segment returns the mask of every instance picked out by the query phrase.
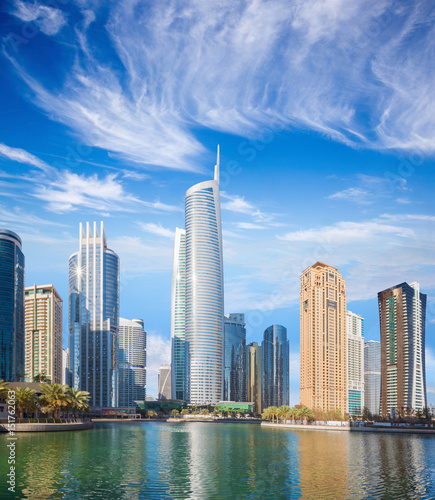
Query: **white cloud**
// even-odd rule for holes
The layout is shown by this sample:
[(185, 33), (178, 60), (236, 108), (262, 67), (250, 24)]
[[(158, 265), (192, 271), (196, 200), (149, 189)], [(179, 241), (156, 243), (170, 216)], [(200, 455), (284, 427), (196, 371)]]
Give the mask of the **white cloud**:
[(159, 223), (160, 224), (150, 223), (139, 223), (139, 225), (144, 231), (164, 237), (173, 239), (174, 237), (174, 231), (167, 228), (165, 228)]
[(334, 199), (352, 201), (363, 205), (367, 205), (372, 203), (372, 201), (368, 199), (369, 193), (364, 189), (356, 187), (353, 187), (340, 191), (328, 196), (329, 199)]
[(61, 10), (56, 8), (40, 5), (36, 3), (24, 2), (17, 0), (15, 4), (15, 10), (11, 13), (24, 22), (33, 22), (41, 31), (43, 33), (50, 36), (55, 35), (67, 24), (65, 17)]
[(257, 222), (266, 222), (271, 221), (273, 217), (271, 214), (263, 213), (251, 203), (245, 200), (244, 196), (235, 195), (231, 195), (223, 191), (220, 194), (223, 199), (228, 201), (221, 203), (221, 208), (232, 212), (249, 215)]
[(147, 391), (147, 395), (153, 395), (156, 399), (158, 388), (158, 373), (159, 369), (162, 364), (167, 364), (171, 362), (171, 343), (170, 339), (165, 338), (155, 332), (149, 332), (147, 335)]
[[(191, 132), (192, 127), (200, 126), (253, 138), (261, 131), (295, 127), (314, 130), (346, 143), (384, 149), (397, 148), (432, 154), (435, 150), (435, 114), (434, 65), (435, 25), (431, 22), (429, 2), (409, 2), (398, 7), (393, 0), (357, 0), (350, 3), (343, 0), (274, 0), (222, 1), (219, 6), (198, 0), (178, 3), (170, 1), (142, 4), (135, 0), (112, 3), (108, 8), (108, 20), (105, 26), (111, 42), (101, 48), (88, 28), (94, 17), (92, 4), (75, 26), (77, 53), (62, 86), (53, 91), (36, 80), (26, 67), (9, 55), (17, 70), (33, 91), (33, 100), (53, 118), (67, 125), (89, 144), (109, 150), (119, 157), (138, 164), (192, 170), (196, 168), (194, 161), (206, 151)], [(55, 32), (63, 23), (60, 11), (44, 6), (45, 31)], [(20, 3), (21, 18), (34, 18), (43, 7)], [(124, 74), (108, 63), (114, 59), (123, 63)]]
[(266, 229), (266, 226), (260, 225), (261, 224), (256, 224), (245, 222), (237, 222), (239, 223), (235, 223), (236, 228), (241, 229), (255, 230), (259, 230)]
[(46, 163), (40, 159), (24, 150), (19, 148), (13, 148), (1, 143), (0, 144), (0, 155), (14, 161), (25, 164), (34, 166), (44, 171), (44, 172), (48, 172), (52, 170), (50, 166)]

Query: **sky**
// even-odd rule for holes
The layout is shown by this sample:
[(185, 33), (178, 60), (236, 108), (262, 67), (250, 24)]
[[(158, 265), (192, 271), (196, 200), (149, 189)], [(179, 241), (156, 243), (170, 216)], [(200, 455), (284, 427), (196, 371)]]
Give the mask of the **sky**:
[(212, 178), (218, 143), (221, 151), (221, 195), (226, 313), (243, 312), (247, 322), (247, 342), (262, 340), (264, 329), (275, 323), (286, 326), (290, 342), (290, 405), (299, 403), (299, 277), (304, 269), (319, 260), (339, 269), (346, 281), (348, 309), (365, 317), (365, 339), (379, 340), (377, 292), (403, 282), (417, 282), (428, 297), (426, 348), (428, 400), (435, 404), (435, 297), (434, 253), (435, 241), (435, 6), (431, 1), (385, 0), (293, 0), (151, 1), (48, 0), (43, 2), (10, 0), (0, 6), (0, 225), (21, 235), (26, 262), (26, 285), (53, 283), (64, 301), (64, 348), (68, 345), (68, 257), (78, 249), (79, 222), (104, 221), (109, 247), (119, 255), (121, 264), (120, 311), (124, 318), (143, 318), (147, 335), (147, 393), (156, 396), (158, 367), (170, 359), (170, 300), (174, 228), (184, 226), (184, 195), (189, 186)]

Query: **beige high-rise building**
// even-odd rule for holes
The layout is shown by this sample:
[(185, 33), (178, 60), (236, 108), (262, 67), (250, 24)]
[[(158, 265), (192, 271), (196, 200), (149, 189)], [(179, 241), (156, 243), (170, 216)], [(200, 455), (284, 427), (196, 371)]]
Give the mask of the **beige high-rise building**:
[(39, 286), (35, 285), (25, 288), (25, 380), (29, 382), (41, 381), (45, 378), (52, 383), (62, 383), (62, 299), (52, 284)]
[(312, 409), (331, 410), (338, 410), (344, 413), (348, 411), (347, 362), (346, 309), (345, 281), (337, 269), (320, 262), (317, 262), (303, 271), (301, 278), (300, 309), (300, 403)]
[(263, 373), (262, 358), (262, 347), (255, 342), (253, 342), (246, 346), (246, 369), (247, 389), (246, 393), (247, 397), (247, 401), (255, 403), (253, 408), (254, 413), (262, 413), (262, 377)]

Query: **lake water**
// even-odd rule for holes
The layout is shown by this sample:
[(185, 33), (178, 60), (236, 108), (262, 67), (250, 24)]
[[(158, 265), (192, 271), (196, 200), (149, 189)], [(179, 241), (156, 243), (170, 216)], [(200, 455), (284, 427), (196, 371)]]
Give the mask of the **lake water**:
[(246, 424), (217, 424), (207, 423), (173, 424), (161, 422), (125, 423), (102, 423), (95, 424), (94, 430), (73, 432), (18, 434), (16, 449), (17, 461), (17, 480), (16, 495), (8, 494), (6, 482), (7, 462), (6, 434), (0, 435), (0, 473), (1, 477), (0, 498), (57, 499), (244, 499), (435, 499), (435, 436), (322, 431), (292, 431)]

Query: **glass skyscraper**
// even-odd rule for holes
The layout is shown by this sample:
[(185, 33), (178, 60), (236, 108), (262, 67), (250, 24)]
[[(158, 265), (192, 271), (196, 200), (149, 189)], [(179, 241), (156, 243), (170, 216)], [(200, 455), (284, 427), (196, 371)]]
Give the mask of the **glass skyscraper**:
[(186, 233), (184, 229), (176, 228), (174, 244), (173, 270), (172, 279), (171, 314), (171, 355), (172, 399), (186, 400), (186, 354), (185, 331), (185, 288), (186, 266)]
[(136, 407), (135, 401), (145, 401), (146, 395), (146, 333), (144, 330), (144, 324), (142, 319), (134, 319), (130, 320), (119, 317), (118, 350), (119, 392), (119, 396), (118, 407)]
[(357, 314), (347, 311), (346, 323), (348, 355), (347, 354), (348, 374), (348, 412), (353, 415), (361, 415), (364, 404), (364, 318)]
[(380, 396), (381, 374), (381, 345), (379, 341), (370, 340), (364, 343), (364, 387), (365, 391), (364, 398), (364, 407), (367, 407), (370, 412), (375, 415), (380, 415)]
[(25, 342), (24, 293), (25, 260), (22, 251), (22, 243), (20, 237), (12, 231), (5, 229), (0, 229), (0, 379), (7, 381), (20, 381), (24, 379)]
[(263, 409), (272, 406), (278, 407), (289, 404), (289, 343), (287, 339), (287, 329), (283, 326), (274, 324), (266, 329), (264, 333), (264, 339), (262, 344), (263, 356)]
[(186, 192), (185, 208), (186, 252), (185, 319), (187, 399), (190, 403), (198, 405), (215, 404), (222, 400), (223, 392), (224, 317), (223, 310), (224, 301), (221, 224), (219, 186), (219, 149), (214, 179), (196, 184)]
[(73, 387), (87, 391), (91, 394), (90, 405), (97, 408), (118, 406), (118, 375), (117, 364), (119, 309), (119, 257), (107, 247), (106, 237), (103, 223), (101, 222), (100, 233), (94, 221), (92, 233), (90, 223), (86, 223), (86, 233), (80, 223), (79, 251), (71, 255), (69, 262), (69, 301), (70, 365)]
[(262, 361), (262, 347), (255, 342), (251, 342), (246, 349), (246, 368), (247, 392), (246, 401), (255, 403), (253, 409), (255, 413), (261, 413), (262, 409), (262, 378), (263, 374)]
[(237, 313), (235, 314), (229, 314), (224, 316), (224, 389), (223, 400), (228, 401), (242, 402), (246, 400), (246, 331), (245, 327), (244, 314)]
[(383, 415), (389, 414), (393, 411), (400, 415), (407, 414), (411, 410), (423, 410), (426, 404), (425, 336), (426, 294), (420, 293), (419, 283), (403, 283), (378, 293), (381, 339), (381, 411)]

